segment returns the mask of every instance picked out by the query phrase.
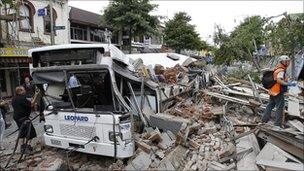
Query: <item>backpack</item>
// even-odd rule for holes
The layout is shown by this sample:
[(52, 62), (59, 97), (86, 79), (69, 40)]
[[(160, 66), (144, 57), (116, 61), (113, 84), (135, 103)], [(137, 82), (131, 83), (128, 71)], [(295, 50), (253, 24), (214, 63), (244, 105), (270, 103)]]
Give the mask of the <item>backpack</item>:
[(269, 89), (273, 86), (275, 85), (276, 81), (274, 79), (273, 74), (274, 76), (274, 72), (273, 70), (271, 71), (265, 71), (263, 74), (262, 80), (262, 84), (264, 88)]
[(273, 87), (275, 85), (276, 81), (274, 78), (274, 74), (275, 70), (279, 69), (281, 68), (276, 68), (278, 69), (267, 71), (266, 70), (263, 74), (262, 80), (262, 84), (264, 88), (269, 89)]

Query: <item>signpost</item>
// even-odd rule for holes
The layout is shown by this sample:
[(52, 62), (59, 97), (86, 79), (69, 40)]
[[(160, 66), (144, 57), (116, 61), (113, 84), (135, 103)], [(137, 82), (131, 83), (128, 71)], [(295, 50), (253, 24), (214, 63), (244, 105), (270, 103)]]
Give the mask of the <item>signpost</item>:
[(54, 26), (54, 30), (65, 30), (65, 26)]

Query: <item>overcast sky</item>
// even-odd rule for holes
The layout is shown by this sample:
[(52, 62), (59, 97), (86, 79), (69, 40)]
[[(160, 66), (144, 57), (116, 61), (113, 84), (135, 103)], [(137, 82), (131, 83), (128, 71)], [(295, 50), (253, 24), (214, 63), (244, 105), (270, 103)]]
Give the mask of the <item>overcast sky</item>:
[[(221, 1), (187, 0), (166, 0), (152, 0), (151, 3), (158, 4), (158, 9), (152, 13), (158, 15), (165, 16), (171, 19), (176, 12), (183, 11), (189, 14), (192, 18), (191, 24), (196, 25), (196, 29), (200, 34), (201, 37), (209, 42), (211, 42), (215, 24), (219, 24), (224, 28), (226, 32), (230, 32), (241, 21), (248, 16), (257, 15), (266, 16), (264, 17), (275, 16), (281, 14), (285, 12), (290, 13), (303, 13), (304, 7), (304, 0), (272, 1)], [(106, 0), (70, 0), (69, 5), (86, 10), (100, 14), (102, 14), (103, 9), (110, 3)]]

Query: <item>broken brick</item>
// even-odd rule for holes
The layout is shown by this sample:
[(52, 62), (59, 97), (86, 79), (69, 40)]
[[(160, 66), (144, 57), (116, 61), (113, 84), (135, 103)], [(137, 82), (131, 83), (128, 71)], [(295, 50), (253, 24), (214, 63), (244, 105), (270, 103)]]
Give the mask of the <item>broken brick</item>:
[(137, 142), (137, 145), (140, 149), (149, 154), (151, 150), (151, 146), (147, 144), (144, 142)]
[(199, 144), (195, 141), (191, 139), (189, 141), (189, 145), (194, 148), (197, 149), (199, 149), (200, 145), (201, 144)]
[(153, 131), (155, 132), (152, 132), (149, 138), (150, 142), (161, 142), (162, 140), (161, 134), (157, 131)]
[(236, 127), (235, 131), (238, 133), (243, 133), (245, 131), (244, 127)]
[(175, 145), (177, 146), (178, 145), (182, 144), (184, 137), (182, 133), (180, 132), (182, 131), (179, 131), (176, 137)]

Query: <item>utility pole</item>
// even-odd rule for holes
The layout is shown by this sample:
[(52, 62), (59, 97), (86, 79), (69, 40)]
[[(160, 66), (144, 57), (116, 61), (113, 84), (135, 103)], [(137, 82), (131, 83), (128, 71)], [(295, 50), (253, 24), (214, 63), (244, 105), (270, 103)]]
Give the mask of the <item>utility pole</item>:
[[(2, 42), (2, 20), (0, 20), (0, 46)], [(2, 10), (0, 11), (0, 15), (2, 15)], [(1, 97), (1, 94), (0, 94), (0, 97)], [(0, 3), (1, 6), (1, 3)], [(0, 92), (1, 93), (1, 91)], [(1, 89), (0, 89), (1, 90)]]
[[(6, 30), (6, 38), (7, 44), (11, 45), (10, 44), (10, 42), (9, 27), (7, 19), (5, 22)], [(7, 16), (8, 14), (7, 9), (8, 11), (7, 5), (8, 4), (4, 3), (4, 15)]]
[(54, 45), (55, 44), (54, 35), (54, 30), (53, 15), (53, 0), (51, 0), (49, 1), (50, 13), (50, 19), (51, 25), (50, 23), (51, 27), (50, 29), (51, 33), (50, 37), (51, 39), (50, 38), (51, 41), (51, 45)]

